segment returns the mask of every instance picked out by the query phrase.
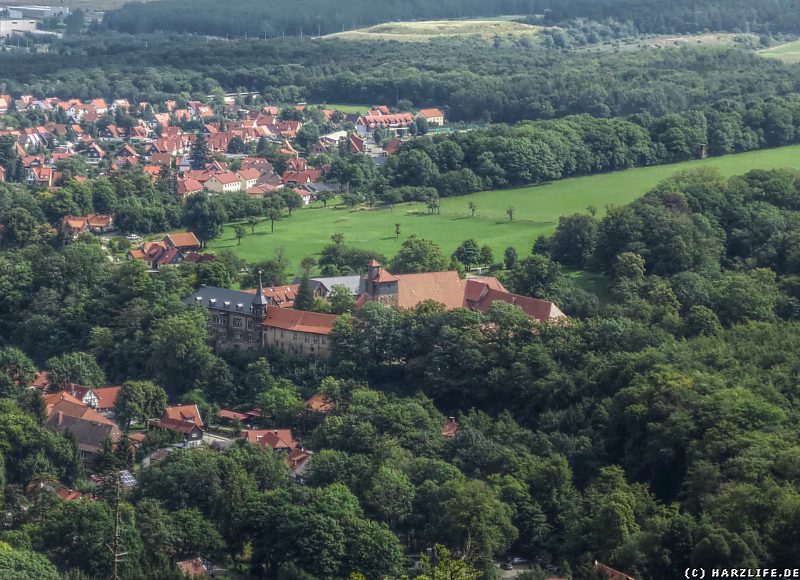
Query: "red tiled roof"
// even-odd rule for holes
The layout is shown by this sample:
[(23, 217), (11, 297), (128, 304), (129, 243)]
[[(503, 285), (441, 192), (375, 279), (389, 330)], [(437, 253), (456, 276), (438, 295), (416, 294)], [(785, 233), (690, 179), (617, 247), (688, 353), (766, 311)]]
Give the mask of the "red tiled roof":
[(244, 431), (245, 438), (248, 443), (258, 445), (262, 447), (269, 447), (275, 450), (289, 450), (297, 448), (299, 445), (293, 437), (291, 429), (263, 429), (259, 430), (248, 430)]
[(202, 428), (202, 426), (189, 421), (185, 421), (178, 419), (164, 418), (166, 419), (152, 419), (148, 420), (148, 424), (157, 427), (185, 434), (191, 433), (196, 428)]
[(116, 401), (118, 395), (121, 387), (119, 386), (114, 386), (112, 387), (106, 387), (94, 389), (95, 394), (99, 400), (97, 408), (100, 410), (110, 410), (114, 408)]
[(112, 216), (105, 214), (89, 214), (86, 219), (90, 227), (106, 228), (110, 226), (112, 222)]
[(301, 468), (311, 457), (311, 453), (301, 448), (295, 448), (290, 451), (286, 458), (286, 462), (291, 470), (295, 471)]
[(213, 175), (208, 179), (214, 179), (223, 184), (224, 185), (235, 183), (240, 181), (239, 177), (235, 174), (231, 172), (221, 172)]
[(447, 423), (443, 426), (442, 431), (442, 435), (446, 437), (453, 437), (457, 434), (458, 428), (458, 424), (455, 418), (450, 418)]
[(181, 233), (168, 234), (165, 239), (168, 245), (181, 249), (186, 248), (199, 248), (201, 244), (195, 235), (191, 232), (183, 232)]
[(45, 371), (38, 371), (33, 381), (30, 386), (33, 388), (45, 389), (49, 384), (49, 372)]
[(532, 298), (494, 289), (488, 289), (483, 294), (479, 301), (469, 304), (473, 309), (484, 312), (488, 311), (494, 301), (502, 301), (519, 307), (529, 316), (540, 322), (566, 317), (561, 310), (553, 303), (549, 301)]
[(289, 309), (290, 308), (267, 308), (267, 318), (262, 323), (263, 326), (278, 328), (293, 331), (327, 335), (331, 333), (337, 316), (333, 315)]
[(261, 172), (257, 169), (253, 168), (249, 168), (245, 169), (241, 169), (239, 172), (240, 177), (246, 180), (257, 180), (261, 176)]
[(180, 405), (170, 406), (165, 409), (163, 417), (166, 420), (173, 420), (193, 423), (202, 428), (203, 424), (198, 407), (194, 404), (186, 404), (184, 405)]
[(444, 113), (440, 110), (435, 108), (429, 109), (422, 109), (418, 112), (427, 119), (437, 117), (444, 117)]
[(248, 419), (249, 415), (226, 409), (221, 409), (218, 414), (219, 417), (223, 419), (244, 421)]
[(178, 181), (178, 195), (187, 195), (193, 193), (199, 192), (203, 190), (203, 185), (198, 181), (194, 179), (183, 179)]
[(84, 494), (67, 488), (59, 487), (55, 492), (58, 497), (65, 501), (73, 501), (81, 499), (84, 497)]
[(335, 405), (334, 401), (326, 395), (322, 394), (315, 394), (306, 401), (306, 409), (312, 411), (322, 413), (327, 413), (334, 409)]
[(412, 274), (402, 274), (395, 276), (398, 280), (398, 306), (402, 308), (411, 308), (426, 300), (432, 300), (440, 303), (449, 309), (465, 307), (464, 292), (464, 282), (454, 270), (444, 272), (436, 272)]

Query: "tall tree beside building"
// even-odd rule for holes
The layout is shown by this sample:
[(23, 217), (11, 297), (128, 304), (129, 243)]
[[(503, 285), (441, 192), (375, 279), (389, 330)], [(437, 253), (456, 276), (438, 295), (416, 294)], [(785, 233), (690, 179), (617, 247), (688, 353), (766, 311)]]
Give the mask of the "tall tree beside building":
[(191, 165), (193, 169), (201, 169), (205, 168), (206, 164), (210, 162), (211, 158), (206, 137), (203, 133), (198, 133), (191, 148)]
[(304, 310), (308, 311), (314, 309), (314, 295), (311, 287), (309, 274), (307, 270), (303, 276), (294, 303), (294, 308), (298, 310)]

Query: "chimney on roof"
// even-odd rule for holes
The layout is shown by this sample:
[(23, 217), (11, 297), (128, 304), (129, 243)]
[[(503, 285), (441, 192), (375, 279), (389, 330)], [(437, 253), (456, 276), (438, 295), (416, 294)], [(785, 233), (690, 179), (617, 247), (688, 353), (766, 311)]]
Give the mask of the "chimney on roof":
[(58, 411), (57, 416), (57, 424), (60, 425), (62, 424), (63, 420), (63, 413), (62, 411)]

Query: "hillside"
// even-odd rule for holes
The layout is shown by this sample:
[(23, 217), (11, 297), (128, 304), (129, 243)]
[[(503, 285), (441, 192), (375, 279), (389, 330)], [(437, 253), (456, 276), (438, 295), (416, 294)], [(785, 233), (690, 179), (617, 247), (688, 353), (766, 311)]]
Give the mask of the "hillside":
[(410, 22), (390, 22), (362, 29), (333, 34), (329, 37), (347, 40), (390, 40), (410, 42), (422, 42), (441, 37), (466, 37), (490, 40), (497, 37), (506, 38), (518, 38), (528, 36), (536, 36), (542, 28), (539, 27), (501, 19), (491, 20), (441, 20)]
[[(257, 226), (255, 235), (247, 234), (238, 245), (232, 227), (227, 227), (222, 236), (208, 244), (212, 250), (230, 249), (249, 262), (270, 258), (278, 247), (284, 248), (293, 268), (297, 268), (304, 257), (317, 254), (335, 232), (343, 232), (349, 244), (378, 251), (390, 257), (395, 254), (404, 240), (412, 234), (436, 241), (448, 255), (465, 239), (473, 238), (492, 247), (497, 258), (507, 246), (514, 246), (522, 253), (527, 253), (536, 237), (554, 232), (560, 216), (585, 211), (588, 206), (594, 206), (602, 216), (607, 206), (627, 204), (644, 194), (665, 178), (679, 171), (704, 167), (716, 168), (724, 175), (733, 175), (757, 168), (787, 167), (800, 170), (800, 145), (708, 159), (563, 180), (540, 186), (486, 192), (442, 199), (440, 215), (430, 215), (423, 203), (400, 204), (393, 208), (349, 212), (343, 208), (311, 207), (296, 211), (292, 216), (275, 224), (275, 232), (271, 234), (268, 220)], [(513, 222), (509, 222), (506, 211), (509, 206), (515, 207)], [(476, 216), (470, 217), (469, 202), (477, 204)], [(401, 236), (395, 237), (395, 226), (400, 223)]]

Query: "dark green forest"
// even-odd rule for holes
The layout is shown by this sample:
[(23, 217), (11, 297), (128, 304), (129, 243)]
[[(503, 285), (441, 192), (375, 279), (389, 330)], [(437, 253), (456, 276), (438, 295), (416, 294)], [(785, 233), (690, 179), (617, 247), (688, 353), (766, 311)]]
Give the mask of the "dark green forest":
[(667, 2), (656, 0), (452, 0), (441, 2), (422, 2), (415, 0), (368, 2), (364, 0), (341, 2), (330, 0), (301, 0), (288, 4), (274, 0), (267, 1), (237, 0), (223, 5), (207, 0), (162, 0), (148, 3), (133, 2), (107, 14), (106, 23), (110, 28), (127, 33), (142, 33), (161, 31), (240, 37), (245, 35), (274, 37), (306, 35), (328, 34), (394, 20), (421, 20), (512, 15), (531, 18), (535, 22), (559, 25), (568, 20), (581, 17), (599, 21), (611, 19), (621, 23), (631, 23), (638, 32), (665, 34), (701, 32), (705, 30), (768, 33), (799, 33), (800, 29), (797, 0), (678, 0)]
[(381, 103), (444, 107), (451, 121), (511, 122), (586, 113), (600, 117), (623, 116), (646, 112), (656, 116), (707, 106), (723, 99), (739, 101), (797, 94), (800, 84), (795, 67), (739, 49), (692, 48), (605, 54), (502, 44), (498, 48), (473, 40), (445, 40), (427, 43), (317, 41), (293, 39), (264, 41), (208, 42), (195, 37), (144, 37), (104, 35), (64, 39), (52, 45), (50, 54), (0, 53), (0, 80), (11, 93), (86, 99), (100, 96), (155, 101), (178, 96), (203, 98), (221, 89), (256, 91), (270, 103), (319, 102)]
[[(437, 542), (461, 553), (482, 578), (492, 578), (490, 558), (514, 553), (575, 578), (594, 578), (590, 562), (597, 558), (639, 578), (672, 579), (689, 566), (791, 567), (797, 557), (800, 493), (797, 487), (800, 284), (799, 240), (800, 174), (776, 169), (725, 179), (710, 170), (675, 175), (638, 201), (597, 218), (588, 213), (563, 218), (555, 234), (507, 254), (503, 280), (514, 292), (556, 300), (571, 316), (567, 324), (537, 325), (513, 307), (499, 303), (485, 314), (463, 310), (445, 311), (431, 302), (405, 312), (372, 303), (338, 320), (333, 337), (334, 358), (327, 362), (292, 359), (273, 352), (214, 354), (208, 345), (205, 313), (179, 303), (202, 280), (231, 284), (243, 265), (222, 254), (212, 270), (189, 263), (151, 277), (139, 262), (111, 265), (94, 237), (55, 236), (47, 220), (54, 202), (42, 193), (3, 185), (0, 215), (4, 227), (0, 255), (0, 373), (4, 398), (0, 407), (0, 447), (4, 461), (6, 520), (0, 533), (0, 565), (42, 568), (42, 577), (106, 578), (111, 561), (103, 545), (113, 534), (115, 501), (66, 503), (31, 491), (31, 482), (58, 480), (84, 489), (86, 475), (69, 440), (57, 438), (41, 427), (40, 405), (23, 386), (37, 366), (51, 369), (66, 381), (156, 383), (174, 401), (198, 402), (207, 418), (218, 405), (244, 409), (260, 404), (274, 413), (266, 426), (291, 427), (315, 453), (305, 487), (290, 483), (281, 458), (255, 448), (177, 452), (141, 475), (141, 487), (120, 503), (128, 558), (122, 568), (124, 578), (172, 577), (171, 560), (199, 552), (231, 566), (273, 578), (401, 577), (408, 572), (404, 552), (418, 553)], [(586, 268), (607, 276), (613, 300), (605, 305), (570, 281), (562, 268)], [(337, 405), (327, 417), (298, 414), (298, 402), (316, 392), (326, 393)], [(110, 450), (92, 470), (130, 464), (131, 458)], [(448, 414), (457, 418), (460, 430), (453, 440), (439, 434)]]

